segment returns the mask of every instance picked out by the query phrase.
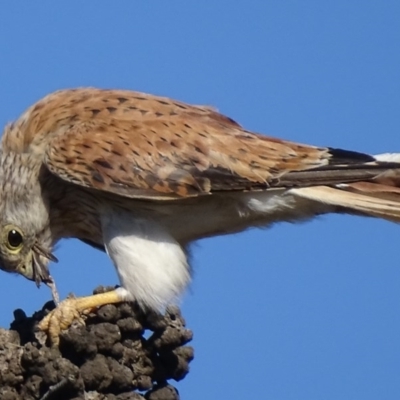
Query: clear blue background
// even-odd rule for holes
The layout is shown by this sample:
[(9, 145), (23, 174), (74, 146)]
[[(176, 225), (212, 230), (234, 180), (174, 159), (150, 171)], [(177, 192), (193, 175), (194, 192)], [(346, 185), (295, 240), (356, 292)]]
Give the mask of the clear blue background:
[[(0, 8), (0, 124), (15, 119), (28, 106), (46, 94), (60, 88), (92, 85), (109, 88), (125, 88), (165, 95), (189, 102), (214, 105), (250, 129), (297, 141), (376, 153), (400, 150), (400, 3), (396, 1), (216, 1), (81, 1), (55, 2), (49, 1), (6, 1)], [(295, 225), (282, 224), (269, 229), (201, 241), (193, 247), (194, 282), (183, 301), (183, 311), (189, 327), (194, 329), (196, 358), (186, 379), (177, 384), (183, 400), (224, 399), (398, 399), (400, 395), (400, 304), (399, 227), (383, 221), (346, 216), (326, 216), (307, 224)], [(61, 262), (51, 268), (63, 297), (71, 291), (79, 295), (89, 294), (97, 284), (116, 284), (116, 274), (106, 256), (75, 241), (63, 241), (56, 252)], [(30, 282), (1, 272), (0, 280), (1, 326), (9, 326), (14, 308), (22, 307), (28, 314), (39, 308), (50, 295), (46, 287), (39, 290)]]

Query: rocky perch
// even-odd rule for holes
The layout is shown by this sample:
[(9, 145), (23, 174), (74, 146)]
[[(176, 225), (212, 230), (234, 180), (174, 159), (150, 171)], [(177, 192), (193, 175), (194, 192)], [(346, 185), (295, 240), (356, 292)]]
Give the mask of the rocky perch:
[[(171, 379), (178, 381), (184, 378), (189, 370), (189, 364), (193, 357), (193, 348), (185, 345), (192, 339), (192, 332), (185, 327), (185, 322), (176, 306), (168, 308), (164, 316), (143, 313), (133, 304), (106, 305), (87, 315), (86, 326), (74, 325), (63, 333), (60, 338), (60, 346), (56, 348), (48, 347), (43, 332), (36, 332), (35, 326), (54, 306), (54, 302), (49, 302), (31, 317), (27, 317), (22, 310), (15, 311), (10, 330), (0, 329), (0, 400), (141, 400), (179, 400), (178, 391), (167, 382)], [(110, 289), (98, 288), (95, 293)]]

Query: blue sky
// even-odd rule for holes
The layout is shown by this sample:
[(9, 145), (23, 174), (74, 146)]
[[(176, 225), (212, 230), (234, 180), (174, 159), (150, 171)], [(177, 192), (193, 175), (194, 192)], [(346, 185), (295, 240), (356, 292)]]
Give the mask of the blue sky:
[[(85, 2), (73, 0), (64, 3), (15, 1), (2, 5), (0, 31), (0, 125), (13, 120), (28, 106), (46, 94), (60, 88), (84, 86), (131, 89), (170, 96), (188, 102), (214, 105), (249, 129), (296, 141), (375, 153), (400, 150), (400, 27), (400, 3), (393, 1), (233, 1)], [(400, 394), (400, 308), (399, 227), (382, 221), (346, 216), (324, 216), (310, 223), (296, 225), (282, 224), (267, 230), (256, 230), (232, 236), (203, 240), (193, 247), (194, 282), (183, 300), (183, 311), (189, 327), (194, 330), (195, 359), (185, 380), (177, 384), (183, 400), (225, 399), (395, 399)], [(78, 295), (88, 294), (97, 284), (113, 284), (117, 282), (114, 270), (106, 256), (72, 240), (61, 242), (56, 253), (61, 262), (51, 268), (62, 296), (72, 292)], [(9, 326), (14, 308), (23, 308), (28, 314), (39, 308), (50, 296), (49, 291), (23, 279), (0, 273), (1, 326)]]

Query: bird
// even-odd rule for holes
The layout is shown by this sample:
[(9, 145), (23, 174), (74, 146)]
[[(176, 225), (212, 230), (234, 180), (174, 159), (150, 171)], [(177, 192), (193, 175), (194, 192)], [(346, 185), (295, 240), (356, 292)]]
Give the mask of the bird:
[(0, 266), (3, 271), (19, 274), (39, 285), (43, 283), (51, 287), (55, 299), (57, 294), (49, 265), (57, 260), (54, 254), (55, 245), (63, 238), (76, 238), (107, 253), (118, 274), (120, 286), (112, 291), (84, 297), (67, 297), (38, 324), (53, 345), (59, 344), (60, 333), (87, 310), (107, 304), (133, 300), (144, 310), (160, 311), (178, 299), (190, 282), (192, 273), (187, 253), (191, 243), (202, 238), (235, 233), (253, 227), (267, 227), (281, 221), (298, 222), (329, 213), (343, 213), (381, 218), (393, 222), (400, 222), (400, 153), (387, 153), (376, 156), (338, 148), (305, 145), (252, 132), (210, 106), (191, 105), (165, 97), (127, 90), (84, 87), (60, 90), (46, 96), (31, 106), (15, 121), (5, 126), (0, 146)]

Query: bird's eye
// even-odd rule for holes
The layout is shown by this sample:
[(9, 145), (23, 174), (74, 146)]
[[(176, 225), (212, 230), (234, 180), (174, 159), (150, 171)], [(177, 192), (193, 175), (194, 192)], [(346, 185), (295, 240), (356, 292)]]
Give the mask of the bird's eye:
[(23, 238), (21, 233), (16, 229), (10, 229), (7, 236), (7, 243), (8, 247), (12, 250), (16, 250), (20, 248), (23, 242)]

